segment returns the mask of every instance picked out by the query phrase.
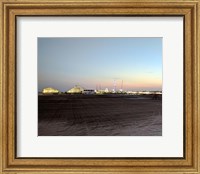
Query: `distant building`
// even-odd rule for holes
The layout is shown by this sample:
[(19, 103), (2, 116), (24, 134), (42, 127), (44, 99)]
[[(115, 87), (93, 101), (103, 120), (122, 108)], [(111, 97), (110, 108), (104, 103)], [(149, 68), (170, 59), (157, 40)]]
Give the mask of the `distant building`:
[(156, 94), (162, 94), (162, 91), (157, 91)]
[(69, 93), (73, 94), (78, 93), (83, 93), (84, 91), (84, 89), (80, 86), (77, 85), (75, 86), (66, 92)]
[(139, 93), (135, 91), (127, 91), (127, 94), (136, 95)]
[(95, 93), (98, 94), (103, 94), (111, 92), (109, 91), (107, 87), (105, 90), (95, 90)]
[(83, 92), (83, 94), (95, 94), (95, 91), (91, 89), (85, 89)]
[(158, 94), (162, 94), (162, 91), (127, 91), (127, 94), (136, 95), (147, 95)]
[(58, 94), (59, 92), (59, 90), (49, 87), (48, 88), (44, 88), (42, 91), (43, 94)]
[(110, 92), (107, 87), (104, 91), (105, 93), (109, 93)]

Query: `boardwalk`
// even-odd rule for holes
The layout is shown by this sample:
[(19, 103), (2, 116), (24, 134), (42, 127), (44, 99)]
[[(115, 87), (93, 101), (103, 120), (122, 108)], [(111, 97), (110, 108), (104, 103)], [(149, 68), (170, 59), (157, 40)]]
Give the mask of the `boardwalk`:
[(120, 96), (112, 95), (114, 96), (76, 95), (51, 95), (49, 96), (39, 96), (38, 101), (38, 122), (39, 120), (38, 129), (38, 135), (41, 136), (162, 136), (162, 100), (153, 100), (150, 98), (136, 98), (124, 96)]

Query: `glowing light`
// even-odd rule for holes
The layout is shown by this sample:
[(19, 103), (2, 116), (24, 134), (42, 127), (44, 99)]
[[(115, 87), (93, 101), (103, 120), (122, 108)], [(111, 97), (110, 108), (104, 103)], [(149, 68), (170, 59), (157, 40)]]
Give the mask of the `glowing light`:
[(80, 86), (76, 85), (76, 86), (67, 91), (67, 93), (83, 93), (84, 89)]
[(44, 88), (42, 92), (42, 93), (47, 94), (52, 94), (59, 93), (59, 90), (49, 87), (48, 88)]

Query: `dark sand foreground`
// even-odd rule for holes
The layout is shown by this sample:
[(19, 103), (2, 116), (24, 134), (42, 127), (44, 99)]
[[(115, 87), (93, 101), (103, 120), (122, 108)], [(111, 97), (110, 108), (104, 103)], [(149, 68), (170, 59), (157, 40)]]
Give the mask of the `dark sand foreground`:
[(101, 95), (97, 96), (98, 95), (40, 95), (38, 98), (38, 135), (41, 136), (162, 136), (162, 100), (152, 100), (151, 97), (140, 97), (136, 98), (133, 96)]

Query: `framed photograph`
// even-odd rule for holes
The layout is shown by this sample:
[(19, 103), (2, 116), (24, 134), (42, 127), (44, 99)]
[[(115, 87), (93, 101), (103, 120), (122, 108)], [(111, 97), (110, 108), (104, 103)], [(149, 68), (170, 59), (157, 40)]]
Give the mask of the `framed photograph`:
[[(162, 136), (162, 38), (156, 37), (86, 37), (58, 37), (44, 38), (38, 38), (38, 132), (38, 136)], [(86, 18), (87, 21), (91, 20)]]
[(1, 131), (0, 140), (0, 169), (1, 173), (78, 173), (196, 173), (200, 173), (199, 166), (200, 157), (199, 132), (200, 125), (199, 120), (199, 28), (199, 0), (180, 1), (139, 0), (119, 1), (112, 0), (104, 1), (47, 0), (2, 0), (0, 4), (1, 14), (0, 26), (1, 31), (0, 84), (1, 99), (0, 112), (1, 119), (0, 124)]

